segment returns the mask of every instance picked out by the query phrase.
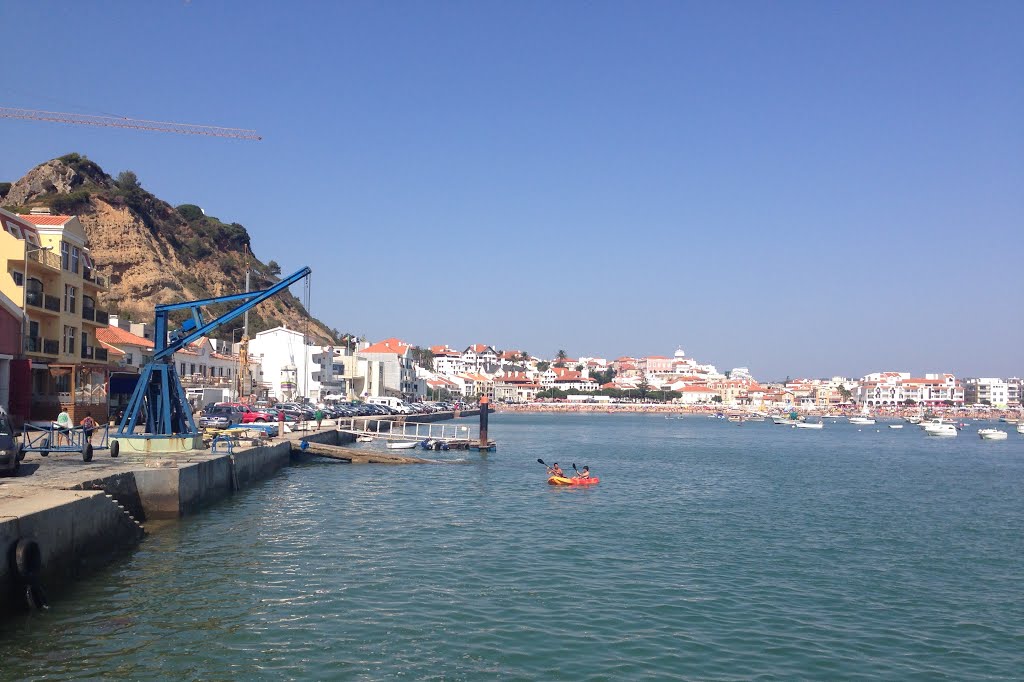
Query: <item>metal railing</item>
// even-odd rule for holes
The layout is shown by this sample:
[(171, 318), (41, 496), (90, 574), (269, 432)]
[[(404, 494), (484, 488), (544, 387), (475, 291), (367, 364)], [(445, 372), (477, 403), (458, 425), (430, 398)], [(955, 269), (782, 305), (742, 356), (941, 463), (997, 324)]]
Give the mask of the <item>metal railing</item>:
[(58, 340), (43, 339), (42, 353), (50, 355), (58, 355), (59, 353), (60, 345)]
[(56, 296), (44, 295), (44, 308), (56, 312), (60, 312), (60, 298)]
[(28, 291), (26, 294), (26, 304), (36, 307), (43, 307), (43, 303), (44, 293), (37, 291)]
[(89, 308), (83, 307), (82, 312), (82, 318), (85, 320), (95, 321), (96, 317), (96, 312), (95, 308)]
[(96, 322), (100, 324), (109, 324), (109, 313), (105, 311), (100, 310), (96, 310), (95, 314), (96, 316)]
[(61, 259), (59, 255), (45, 250), (37, 250), (28, 252), (28, 260), (33, 260), (40, 264), (57, 270), (61, 270)]
[(37, 353), (41, 352), (42, 340), (40, 337), (26, 337), (25, 342), (25, 352), (33, 353)]
[(108, 360), (108, 350), (104, 348), (94, 348), (94, 359), (98, 361), (104, 361), (104, 362)]

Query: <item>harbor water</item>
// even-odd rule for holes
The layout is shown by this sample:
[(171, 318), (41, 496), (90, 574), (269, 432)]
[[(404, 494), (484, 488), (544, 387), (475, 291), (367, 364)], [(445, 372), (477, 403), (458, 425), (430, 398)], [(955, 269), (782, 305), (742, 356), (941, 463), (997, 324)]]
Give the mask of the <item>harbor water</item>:
[[(1012, 431), (1004, 442), (980, 441), (974, 423), (954, 439), (928, 437), (919, 429), (827, 423), (824, 430), (800, 430), (763, 423), (735, 424), (700, 416), (671, 419), (659, 414), (499, 414), (490, 417), (497, 453), (438, 453), (448, 464), (393, 467), (309, 460), (182, 521), (155, 527), (140, 547), (63, 591), (51, 587), (52, 609), (0, 622), (0, 679), (524, 679), (528, 680), (743, 679), (1021, 680), (1024, 671), (1024, 437)], [(602, 482), (589, 489), (548, 486), (540, 458), (570, 471), (587, 463)]]

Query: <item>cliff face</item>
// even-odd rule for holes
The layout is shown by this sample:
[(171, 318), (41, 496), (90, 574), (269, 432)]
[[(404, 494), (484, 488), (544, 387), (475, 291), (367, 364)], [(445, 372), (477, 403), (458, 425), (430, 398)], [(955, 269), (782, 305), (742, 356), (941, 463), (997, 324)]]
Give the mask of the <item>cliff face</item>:
[[(142, 189), (133, 173), (122, 173), (116, 180), (104, 172), (98, 165), (74, 153), (37, 166), (10, 187), (2, 201), (6, 209), (27, 212), (31, 207), (46, 206), (54, 213), (77, 215), (85, 227), (98, 271), (110, 277), (110, 292), (99, 302), (107, 309), (137, 321), (151, 321), (154, 305), (200, 299), (243, 292), (245, 281), (245, 249), (250, 246), (249, 235), (243, 226), (207, 217), (195, 206), (173, 207)], [(283, 324), (295, 330), (307, 330), (312, 341), (326, 344), (334, 341), (331, 329), (309, 315), (297, 298), (284, 291), (250, 311), (250, 334)], [(250, 254), (248, 260), (253, 271), (252, 288), (263, 289), (274, 279), (270, 268)], [(221, 315), (229, 306), (224, 306), (210, 312)]]

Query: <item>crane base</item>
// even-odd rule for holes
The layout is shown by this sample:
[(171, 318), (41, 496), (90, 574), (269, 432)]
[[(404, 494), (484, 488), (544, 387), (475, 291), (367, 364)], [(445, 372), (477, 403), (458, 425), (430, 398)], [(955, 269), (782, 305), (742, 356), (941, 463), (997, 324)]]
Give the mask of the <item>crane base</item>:
[(130, 435), (124, 436), (120, 435), (112, 436), (110, 440), (119, 442), (119, 451), (121, 455), (144, 454), (163, 454), (188, 452), (205, 449), (200, 434), (179, 434), (170, 436), (150, 435)]

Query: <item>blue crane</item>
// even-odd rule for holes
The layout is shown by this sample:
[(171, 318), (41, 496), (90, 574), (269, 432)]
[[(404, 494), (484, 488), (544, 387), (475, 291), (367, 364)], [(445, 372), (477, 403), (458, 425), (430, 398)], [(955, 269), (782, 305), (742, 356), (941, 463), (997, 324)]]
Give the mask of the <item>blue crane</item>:
[[(153, 359), (144, 366), (119, 426), (117, 436), (123, 437), (136, 435), (136, 428), (142, 426), (145, 434), (153, 437), (194, 436), (198, 434), (184, 391), (174, 365), (174, 353), (242, 314), (311, 274), (310, 267), (305, 267), (264, 290), (255, 291), (188, 302), (160, 305), (155, 308), (155, 337)], [(208, 322), (204, 320), (201, 308), (212, 304), (238, 302), (243, 303), (230, 311)], [(190, 315), (178, 330), (170, 331), (168, 327), (168, 314), (180, 310), (189, 310)]]

